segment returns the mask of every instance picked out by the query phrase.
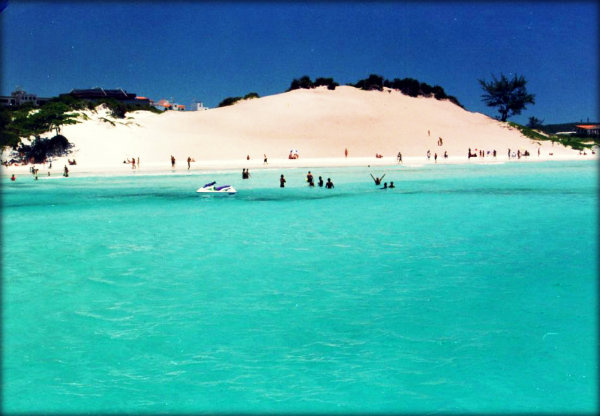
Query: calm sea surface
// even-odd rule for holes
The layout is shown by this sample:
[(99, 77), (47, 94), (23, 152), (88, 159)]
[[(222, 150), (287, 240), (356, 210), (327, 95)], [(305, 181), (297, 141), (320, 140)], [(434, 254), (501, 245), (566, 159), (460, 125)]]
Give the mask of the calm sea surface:
[[(597, 310), (598, 194), (596, 162), (552, 162), (379, 168), (311, 168), (315, 177), (332, 178), (336, 189), (308, 188), (304, 179), (308, 169), (254, 170), (249, 180), (241, 180), (241, 172), (145, 175), (140, 172), (124, 177), (18, 178), (15, 183), (2, 179), (2, 404), (4, 412), (116, 412), (141, 413), (254, 412), (364, 413), (487, 412), (595, 412), (598, 408)], [(219, 184), (233, 184), (240, 192), (235, 196), (203, 197), (194, 190), (214, 178)], [(396, 190), (378, 190), (368, 173), (396, 182)], [(279, 189), (278, 176), (285, 173), (288, 187)]]

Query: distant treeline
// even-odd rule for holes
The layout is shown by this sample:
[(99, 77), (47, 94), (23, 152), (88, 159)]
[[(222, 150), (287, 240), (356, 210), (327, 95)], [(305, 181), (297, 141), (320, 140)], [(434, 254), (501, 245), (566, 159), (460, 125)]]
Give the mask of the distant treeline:
[[(447, 95), (442, 87), (437, 85), (432, 86), (412, 78), (402, 78), (404, 79), (395, 78), (392, 80), (385, 79), (381, 76), (372, 73), (368, 78), (360, 80), (354, 84), (346, 84), (364, 90), (376, 90), (381, 91), (385, 88), (397, 90), (408, 96), (415, 97), (421, 96), (428, 97), (432, 96), (439, 100), (443, 99), (447, 99), (462, 108), (464, 108), (460, 103), (456, 97)], [(340, 85), (331, 78), (318, 78), (313, 82), (308, 75), (293, 80), (288, 91), (299, 89), (309, 89), (321, 86), (327, 86), (328, 89), (333, 90)]]

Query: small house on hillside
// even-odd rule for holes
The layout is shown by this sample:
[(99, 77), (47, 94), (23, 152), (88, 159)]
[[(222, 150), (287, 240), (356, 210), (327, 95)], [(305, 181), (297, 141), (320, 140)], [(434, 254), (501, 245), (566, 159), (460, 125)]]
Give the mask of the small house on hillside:
[(576, 127), (576, 134), (581, 137), (600, 137), (600, 124), (582, 124), (574, 126)]
[(185, 105), (174, 103), (169, 102), (168, 100), (162, 99), (160, 100), (154, 104), (154, 106), (165, 111), (167, 110), (184, 111), (185, 111)]

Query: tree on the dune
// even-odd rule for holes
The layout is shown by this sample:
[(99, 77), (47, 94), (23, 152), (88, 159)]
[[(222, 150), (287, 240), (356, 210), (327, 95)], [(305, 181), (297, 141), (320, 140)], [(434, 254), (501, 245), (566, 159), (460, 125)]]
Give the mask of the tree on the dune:
[(535, 104), (534, 95), (527, 92), (526, 85), (527, 82), (524, 77), (515, 75), (512, 79), (508, 79), (503, 73), (499, 79), (492, 75), (494, 81), (487, 82), (484, 80), (478, 80), (485, 93), (482, 95), (482, 99), (489, 107), (498, 107), (501, 121), (506, 121), (508, 117), (520, 114), (527, 104)]
[(533, 117), (529, 117), (529, 119), (527, 127), (534, 129), (539, 129), (543, 127), (543, 124), (544, 120), (541, 120), (536, 117), (532, 116)]

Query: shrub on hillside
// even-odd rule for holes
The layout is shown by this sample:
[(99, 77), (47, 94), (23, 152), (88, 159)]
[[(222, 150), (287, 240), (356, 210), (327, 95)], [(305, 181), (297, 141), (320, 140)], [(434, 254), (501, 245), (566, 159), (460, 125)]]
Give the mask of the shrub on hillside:
[(34, 163), (42, 163), (49, 157), (57, 156), (58, 157), (70, 154), (73, 146), (64, 135), (56, 135), (50, 139), (37, 137), (30, 145), (21, 144), (17, 150), (18, 157), (25, 161), (31, 161)]

